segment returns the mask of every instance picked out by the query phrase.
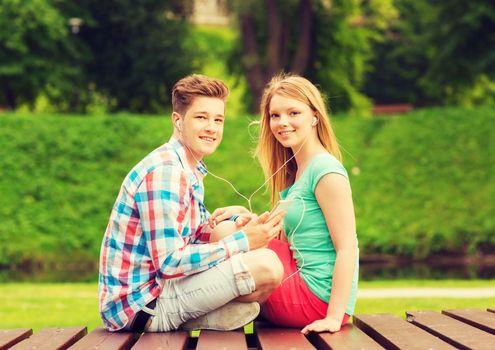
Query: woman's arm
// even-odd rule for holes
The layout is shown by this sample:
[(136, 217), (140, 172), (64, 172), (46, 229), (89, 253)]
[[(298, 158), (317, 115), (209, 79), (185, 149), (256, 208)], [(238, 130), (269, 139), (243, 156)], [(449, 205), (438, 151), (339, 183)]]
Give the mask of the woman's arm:
[(336, 250), (336, 260), (333, 275), (332, 289), (326, 319), (318, 320), (307, 326), (301, 331), (306, 334), (310, 331), (322, 332), (320, 331), (330, 331), (334, 332), (340, 330), (342, 322), (349, 299), (356, 262), (357, 248), (357, 243), (354, 210), (353, 205), (350, 184), (347, 178), (339, 174), (331, 173), (322, 177), (315, 189), (315, 194), (316, 198), (325, 218), (330, 234), (331, 238)]

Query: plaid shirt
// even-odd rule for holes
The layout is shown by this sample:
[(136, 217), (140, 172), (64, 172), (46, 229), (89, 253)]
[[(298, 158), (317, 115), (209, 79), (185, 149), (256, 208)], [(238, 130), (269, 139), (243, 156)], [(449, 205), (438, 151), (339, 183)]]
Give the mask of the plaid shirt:
[(223, 261), (233, 254), (250, 250), (245, 233), (239, 231), (216, 243), (208, 243), (210, 232), (207, 222), (209, 214), (203, 203), (204, 193), (203, 178), (208, 172), (203, 162), (197, 163), (196, 169), (192, 169), (187, 160), (185, 150), (180, 141), (173, 137), (168, 142), (152, 152), (133, 168), (124, 180), (111, 214), (101, 247), (99, 282), (99, 303), (100, 313), (107, 328), (112, 331), (121, 329), (148, 303), (160, 295), (165, 279), (175, 278), (203, 271)]

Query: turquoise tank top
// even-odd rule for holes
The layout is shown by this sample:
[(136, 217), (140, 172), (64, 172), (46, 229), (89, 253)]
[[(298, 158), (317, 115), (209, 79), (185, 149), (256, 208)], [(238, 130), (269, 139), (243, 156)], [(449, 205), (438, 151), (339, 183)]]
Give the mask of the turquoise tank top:
[[(293, 199), (294, 201), (287, 211), (284, 221), (284, 228), (292, 251), (302, 278), (313, 293), (324, 302), (328, 303), (331, 292), (333, 272), (336, 258), (336, 252), (322, 211), (315, 197), (315, 189), (320, 179), (325, 175), (331, 173), (338, 173), (348, 178), (348, 174), (343, 166), (335, 157), (328, 153), (322, 153), (313, 157), (301, 176), (293, 185), (280, 192), (281, 199)], [(359, 267), (359, 252), (358, 250), (350, 297), (346, 310), (347, 314), (352, 315), (355, 307), (357, 292)], [(293, 231), (299, 223), (295, 234)], [(301, 220), (304, 210), (304, 216)]]

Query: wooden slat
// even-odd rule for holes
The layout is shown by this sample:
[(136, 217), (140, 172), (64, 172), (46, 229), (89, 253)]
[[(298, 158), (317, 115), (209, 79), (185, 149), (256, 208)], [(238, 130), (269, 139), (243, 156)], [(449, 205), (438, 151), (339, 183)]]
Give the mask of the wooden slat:
[(381, 346), (357, 327), (351, 324), (346, 324), (339, 332), (333, 333), (326, 332), (324, 333), (310, 333), (309, 337), (312, 343), (320, 350), (381, 350), (384, 348)]
[(102, 328), (98, 328), (96, 329), (69, 348), (71, 350), (85, 350), (89, 349), (96, 350), (125, 350), (130, 349), (132, 345), (136, 342), (138, 335), (134, 333), (109, 332)]
[(198, 342), (195, 350), (246, 350), (248, 349), (246, 340), (244, 332), (238, 331), (223, 332), (219, 331), (210, 331), (202, 330), (200, 334)]
[(132, 348), (132, 350), (182, 350), (186, 349), (188, 341), (188, 333), (183, 331), (173, 331), (175, 332), (159, 333), (145, 333), (141, 336), (137, 342)]
[(72, 345), (84, 336), (87, 332), (87, 327), (74, 327), (70, 328), (47, 328), (36, 333), (28, 339), (21, 342), (8, 350), (30, 350), (39, 349), (62, 350), (68, 349)]
[(302, 333), (301, 334), (299, 329), (266, 328), (256, 329), (256, 335), (261, 349), (264, 350), (314, 350), (315, 349)]
[(495, 307), (491, 307), (493, 308), (487, 308), (487, 311), (495, 313)]
[(27, 328), (22, 328), (20, 329), (14, 329), (0, 330), (0, 350), (4, 350), (29, 337), (33, 334), (32, 330)]
[(395, 316), (388, 314), (370, 314), (366, 315), (353, 315), (353, 323), (381, 345), (388, 349), (395, 349), (422, 350), (427, 349), (432, 350), (455, 349), (455, 348), (429, 333)]
[(472, 309), (463, 309), (447, 310), (443, 310), (442, 313), (446, 315), (454, 318), (490, 333), (495, 335), (495, 313), (493, 313), (479, 309), (470, 308)]
[(493, 350), (495, 347), (495, 336), (487, 333), (477, 328), (471, 326), (447, 316), (433, 311), (415, 311), (413, 312), (407, 312), (407, 320), (412, 323), (432, 333), (450, 344), (451, 344), (462, 349), (480, 349)]

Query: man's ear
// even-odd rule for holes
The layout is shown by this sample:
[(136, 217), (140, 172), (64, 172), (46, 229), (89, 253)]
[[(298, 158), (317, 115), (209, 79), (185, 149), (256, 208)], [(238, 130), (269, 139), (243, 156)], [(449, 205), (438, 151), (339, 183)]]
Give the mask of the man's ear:
[(173, 112), (171, 118), (172, 116), (172, 121), (175, 128), (177, 128), (180, 133), (181, 130), (181, 120), (182, 118), (180, 114), (176, 112)]

